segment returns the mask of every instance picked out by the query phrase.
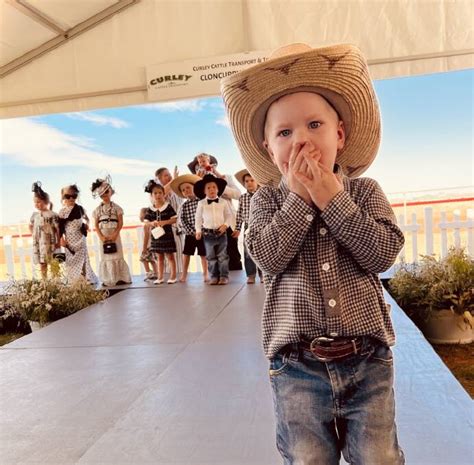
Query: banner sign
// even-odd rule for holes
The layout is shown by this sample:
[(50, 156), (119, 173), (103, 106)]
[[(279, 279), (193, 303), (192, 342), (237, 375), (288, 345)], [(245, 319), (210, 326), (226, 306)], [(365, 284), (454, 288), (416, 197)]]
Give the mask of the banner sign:
[(164, 101), (205, 96), (214, 96), (220, 94), (220, 79), (232, 75), (245, 68), (265, 61), (269, 52), (249, 52), (230, 55), (189, 60), (171, 63), (151, 65), (146, 68), (148, 99), (152, 101)]

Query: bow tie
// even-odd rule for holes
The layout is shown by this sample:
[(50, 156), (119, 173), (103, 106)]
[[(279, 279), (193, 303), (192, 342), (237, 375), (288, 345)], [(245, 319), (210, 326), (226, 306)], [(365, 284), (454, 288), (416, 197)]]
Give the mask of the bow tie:
[(215, 198), (217, 199), (207, 199), (207, 203), (208, 205), (214, 202), (217, 203), (218, 203), (219, 199), (220, 198)]

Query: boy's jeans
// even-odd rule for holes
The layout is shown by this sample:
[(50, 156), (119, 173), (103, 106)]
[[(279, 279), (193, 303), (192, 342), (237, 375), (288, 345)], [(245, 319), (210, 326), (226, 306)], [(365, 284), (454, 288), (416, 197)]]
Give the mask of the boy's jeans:
[(285, 354), (280, 353), (270, 361), (270, 374), (277, 424), (277, 445), (286, 465), (339, 465), (341, 451), (346, 461), (352, 465), (401, 465), (405, 463), (403, 453), (398, 444), (394, 418), (395, 410), (393, 388), (393, 360), (390, 348), (365, 338), (361, 353), (338, 362), (324, 363), (316, 360), (311, 353), (298, 349), (298, 345), (291, 345)]
[(246, 274), (247, 277), (256, 275), (257, 269), (256, 265), (248, 253), (247, 247), (244, 240), (244, 262)]
[(221, 235), (211, 234), (206, 234), (203, 236), (206, 253), (206, 257), (208, 262), (208, 267), (210, 278), (228, 278), (229, 274), (229, 258), (227, 254), (227, 238), (226, 234)]

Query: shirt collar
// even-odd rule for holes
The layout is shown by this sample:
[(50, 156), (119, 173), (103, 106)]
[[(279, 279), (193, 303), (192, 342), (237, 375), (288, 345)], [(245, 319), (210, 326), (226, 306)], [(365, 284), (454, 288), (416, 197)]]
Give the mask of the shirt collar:
[(168, 204), (168, 202), (166, 202), (159, 208), (157, 208), (152, 205), (150, 207), (151, 210), (155, 212), (157, 211), (162, 212), (167, 208)]

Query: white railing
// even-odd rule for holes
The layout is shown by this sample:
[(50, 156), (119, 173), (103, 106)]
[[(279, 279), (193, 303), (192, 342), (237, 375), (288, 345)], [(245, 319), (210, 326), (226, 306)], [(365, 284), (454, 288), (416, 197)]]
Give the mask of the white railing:
[[(451, 246), (464, 247), (470, 255), (474, 257), (474, 210), (467, 208), (462, 216), (461, 211), (457, 210), (449, 214), (443, 211), (434, 216), (432, 207), (424, 208), (423, 214), (415, 213), (398, 215), (398, 223), (405, 236), (406, 242), (404, 248), (396, 261), (417, 262), (421, 255), (429, 255), (434, 254), (439, 257), (444, 257)], [(6, 281), (9, 277), (20, 278), (26, 278), (38, 275), (38, 270), (33, 266), (32, 253), (32, 238), (27, 236), (13, 237), (8, 235), (3, 237), (3, 264), (0, 260), (0, 281)], [(144, 268), (139, 259), (143, 237), (143, 230), (141, 226), (125, 228), (121, 234), (124, 256), (133, 275), (139, 275), (144, 274)], [(99, 249), (101, 245), (95, 232), (88, 235), (88, 249), (92, 267), (97, 271), (99, 264)], [(201, 271), (201, 265), (198, 256), (191, 257), (190, 271)], [(242, 238), (239, 237), (239, 247), (242, 254)]]
[[(437, 224), (433, 221), (433, 208), (424, 208), (424, 213), (422, 218), (418, 218), (416, 213), (411, 213), (411, 221), (407, 223), (403, 214), (398, 215), (398, 225), (404, 234), (406, 243), (397, 260), (414, 263), (418, 261), (421, 254), (426, 255), (435, 255), (441, 258), (447, 255), (448, 250), (452, 246), (459, 248), (463, 246), (471, 256), (474, 256), (474, 217), (472, 209), (466, 209), (466, 220), (461, 220), (461, 212), (455, 212), (452, 214), (453, 220), (448, 222), (446, 212), (440, 212), (440, 218)], [(407, 250), (411, 250), (410, 257), (407, 257)], [(420, 239), (424, 239), (424, 244), (420, 244)]]
[[(21, 279), (25, 278), (38, 277), (39, 270), (33, 264), (33, 256), (32, 239), (30, 235), (26, 235), (18, 237), (14, 237), (9, 234), (3, 237), (1, 246), (3, 249), (4, 264), (0, 262), (0, 281), (5, 281), (10, 278)], [(143, 240), (143, 226), (138, 226), (122, 230), (121, 235), (124, 258), (128, 265), (132, 275), (142, 275), (146, 272), (139, 259)], [(96, 272), (99, 267), (100, 256), (99, 251), (101, 244), (95, 232), (90, 232), (87, 238), (87, 244), (90, 261), (92, 267)], [(201, 261), (196, 256), (191, 257), (189, 271), (202, 271)], [(181, 270), (181, 263), (177, 263), (179, 273)]]

